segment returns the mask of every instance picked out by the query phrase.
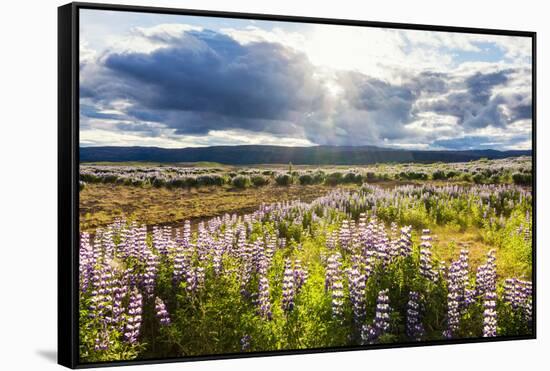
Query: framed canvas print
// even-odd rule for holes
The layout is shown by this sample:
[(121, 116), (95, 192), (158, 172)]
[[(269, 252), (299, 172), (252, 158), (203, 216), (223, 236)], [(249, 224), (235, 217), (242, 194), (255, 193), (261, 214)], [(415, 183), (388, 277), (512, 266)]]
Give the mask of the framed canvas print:
[(536, 338), (535, 216), (535, 33), (531, 32), (96, 4), (72, 3), (59, 8), (59, 363), (71, 368), (462, 343)]

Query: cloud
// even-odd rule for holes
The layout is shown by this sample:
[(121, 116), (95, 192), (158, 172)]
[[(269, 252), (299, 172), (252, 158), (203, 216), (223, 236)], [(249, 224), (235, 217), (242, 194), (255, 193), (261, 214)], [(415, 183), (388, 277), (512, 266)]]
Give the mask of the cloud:
[[(458, 35), (429, 37), (429, 33), (347, 27), (337, 32), (337, 27), (316, 26), (317, 35), (275, 29), (271, 32), (258, 28), (213, 30), (181, 24), (163, 24), (152, 27), (135, 27), (125, 39), (131, 41), (123, 47), (119, 39), (100, 53), (86, 48), (81, 61), (81, 128), (86, 145), (100, 145), (101, 139), (94, 132), (109, 132), (112, 143), (146, 143), (147, 137), (155, 138), (150, 144), (174, 147), (218, 144), (349, 145), (376, 145), (412, 148), (485, 148), (486, 144), (510, 148), (527, 143), (528, 137), (523, 131), (513, 138), (502, 139), (502, 131), (520, 122), (531, 122), (530, 66), (522, 62), (477, 62), (467, 61), (454, 68), (452, 55), (439, 49), (444, 47), (477, 52), (488, 39), (472, 39)], [(515, 43), (506, 53), (525, 57), (523, 43)], [(327, 47), (321, 51), (317, 42), (324, 35), (329, 46), (340, 41), (340, 47), (335, 51)], [(502, 49), (502, 39), (494, 46)], [(341, 37), (348, 35), (347, 44)]]
[(490, 126), (505, 127), (511, 123), (520, 119), (530, 118), (531, 106), (530, 90), (500, 90), (496, 88), (504, 86), (512, 79), (517, 78), (518, 69), (504, 69), (496, 72), (476, 72), (463, 80), (455, 81), (446, 93), (435, 98), (418, 101), (415, 108), (416, 112), (433, 112), (437, 114), (454, 116), (458, 119), (458, 123), (466, 130)]
[[(212, 130), (243, 127), (252, 131), (266, 131), (275, 134), (295, 134), (297, 129), (292, 120), (302, 113), (319, 110), (322, 104), (324, 91), (313, 75), (314, 70), (304, 55), (287, 49), (278, 44), (258, 43), (244, 46), (225, 35), (211, 31), (198, 31), (193, 30), (184, 33), (180, 38), (167, 37), (162, 40), (171, 43), (169, 47), (160, 48), (149, 53), (110, 53), (101, 60), (103, 69), (101, 73), (83, 81), (81, 91), (83, 97), (91, 97), (103, 102), (115, 99), (129, 99), (134, 103), (127, 113), (140, 120), (159, 121), (174, 129), (177, 133), (204, 134)], [(83, 114), (90, 115), (85, 109)]]
[[(516, 137), (512, 138), (505, 138), (490, 136), (465, 136), (457, 138), (437, 140), (433, 142), (434, 146), (452, 150), (484, 149), (496, 149), (500, 148), (515, 149), (530, 149), (530, 138), (520, 138)], [(529, 143), (529, 146), (525, 147), (525, 143)]]

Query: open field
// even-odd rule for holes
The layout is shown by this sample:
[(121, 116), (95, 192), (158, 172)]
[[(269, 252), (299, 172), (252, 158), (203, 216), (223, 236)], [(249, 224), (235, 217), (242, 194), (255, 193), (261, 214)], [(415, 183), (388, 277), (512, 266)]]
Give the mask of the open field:
[[(170, 224), (181, 224), (186, 220), (191, 220), (195, 226), (197, 221), (229, 213), (236, 213), (240, 215), (254, 211), (263, 203), (272, 203), (295, 200), (299, 199), (308, 202), (330, 191), (333, 187), (322, 185), (310, 185), (306, 186), (294, 185), (283, 187), (273, 185), (264, 187), (249, 187), (244, 189), (214, 186), (188, 189), (174, 188), (136, 187), (111, 184), (90, 184), (80, 192), (80, 226), (83, 231), (92, 230), (100, 226), (106, 226), (121, 217), (129, 217), (147, 225)], [(347, 185), (343, 188), (356, 189), (357, 185)]]
[[(531, 333), (532, 201), (530, 186), (513, 183), (524, 183), (530, 173), (530, 159), (522, 158), (461, 164), (409, 165), (386, 165), (364, 168), (277, 166), (230, 167), (213, 164), (161, 166), (157, 164), (98, 164), (82, 166), (89, 179), (80, 191), (81, 221), (81, 358), (87, 362), (117, 359), (151, 358), (250, 351), (362, 345), (391, 342), (410, 342), (486, 336), (527, 335)], [(224, 179), (220, 184), (197, 184), (200, 177), (216, 175)], [(254, 185), (253, 176), (264, 176), (267, 182)], [(193, 177), (194, 185), (177, 182)], [(515, 182), (514, 174), (526, 176)]]

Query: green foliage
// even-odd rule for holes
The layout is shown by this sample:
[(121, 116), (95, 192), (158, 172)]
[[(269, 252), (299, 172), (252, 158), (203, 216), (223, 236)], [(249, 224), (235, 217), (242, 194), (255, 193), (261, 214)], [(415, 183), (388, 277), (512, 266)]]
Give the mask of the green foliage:
[(332, 186), (334, 186), (343, 183), (343, 174), (340, 172), (334, 172), (329, 174), (328, 174), (325, 179), (325, 184)]
[(252, 184), (251, 181), (250, 177), (243, 175), (238, 175), (232, 179), (232, 185), (237, 188), (241, 188), (241, 189), (249, 187)]
[(303, 185), (308, 185), (313, 184), (313, 176), (309, 174), (301, 174), (298, 179), (300, 184)]
[(530, 173), (513, 173), (512, 177), (514, 184), (530, 186), (532, 185), (532, 174)]
[(261, 175), (254, 175), (250, 177), (252, 184), (257, 187), (264, 186), (268, 184), (269, 184), (269, 178)]
[(282, 186), (287, 186), (291, 184), (292, 183), (292, 179), (291, 175), (287, 174), (277, 174), (275, 177), (275, 181), (277, 185)]

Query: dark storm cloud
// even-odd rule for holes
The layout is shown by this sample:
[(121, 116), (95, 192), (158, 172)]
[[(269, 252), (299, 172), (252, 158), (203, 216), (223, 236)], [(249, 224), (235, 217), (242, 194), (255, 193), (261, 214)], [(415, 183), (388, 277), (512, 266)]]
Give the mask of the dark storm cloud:
[(91, 105), (84, 104), (80, 104), (80, 114), (89, 118), (101, 119), (114, 120), (119, 120), (125, 117), (126, 116), (118, 114), (110, 113), (104, 113), (100, 111), (95, 107)]
[(501, 93), (493, 94), (494, 87), (503, 86), (509, 81), (511, 75), (518, 72), (512, 69), (508, 69), (491, 73), (485, 73), (478, 72), (464, 80), (464, 89), (460, 83), (455, 83), (454, 90), (438, 99), (418, 103), (417, 112), (431, 111), (441, 115), (448, 115), (457, 117), (459, 124), (467, 130), (492, 126), (504, 128), (510, 123), (519, 119), (530, 118), (531, 112), (531, 105), (530, 94), (526, 93), (505, 94)]
[[(179, 39), (174, 39), (169, 47), (159, 49), (151, 53), (111, 53), (104, 59), (105, 75), (94, 88), (84, 85), (82, 90), (88, 97), (92, 91), (102, 99), (130, 99), (138, 109), (133, 109), (127, 112), (138, 119), (164, 122), (179, 133), (206, 134), (211, 130), (242, 127), (252, 131), (279, 131), (285, 134), (285, 128), (280, 123), (292, 119), (295, 112), (307, 112), (320, 109), (323, 98), (323, 89), (313, 77), (314, 68), (303, 54), (291, 51), (278, 44), (259, 43), (243, 46), (227, 36), (211, 31), (190, 31)], [(288, 125), (289, 134), (296, 130)], [(276, 127), (270, 121), (280, 122)]]
[(484, 74), (480, 72), (478, 72), (472, 76), (466, 79), (465, 83), (467, 87), (472, 101), (483, 105), (488, 103), (493, 87), (506, 83), (508, 80), (508, 74), (512, 72), (512, 70), (504, 70), (497, 72)]
[(392, 119), (400, 121), (406, 121), (410, 119), (411, 107), (416, 98), (415, 94), (407, 87), (403, 86), (393, 85), (378, 79), (372, 78), (359, 74), (354, 74), (353, 78), (356, 85), (356, 95), (351, 97), (355, 107), (362, 110), (370, 112), (383, 112), (387, 115), (391, 116)]
[(449, 86), (448, 81), (450, 77), (445, 73), (432, 72), (426, 71), (420, 73), (416, 76), (410, 77), (410, 83), (407, 84), (410, 90), (416, 94), (422, 94), (443, 93), (447, 91)]

